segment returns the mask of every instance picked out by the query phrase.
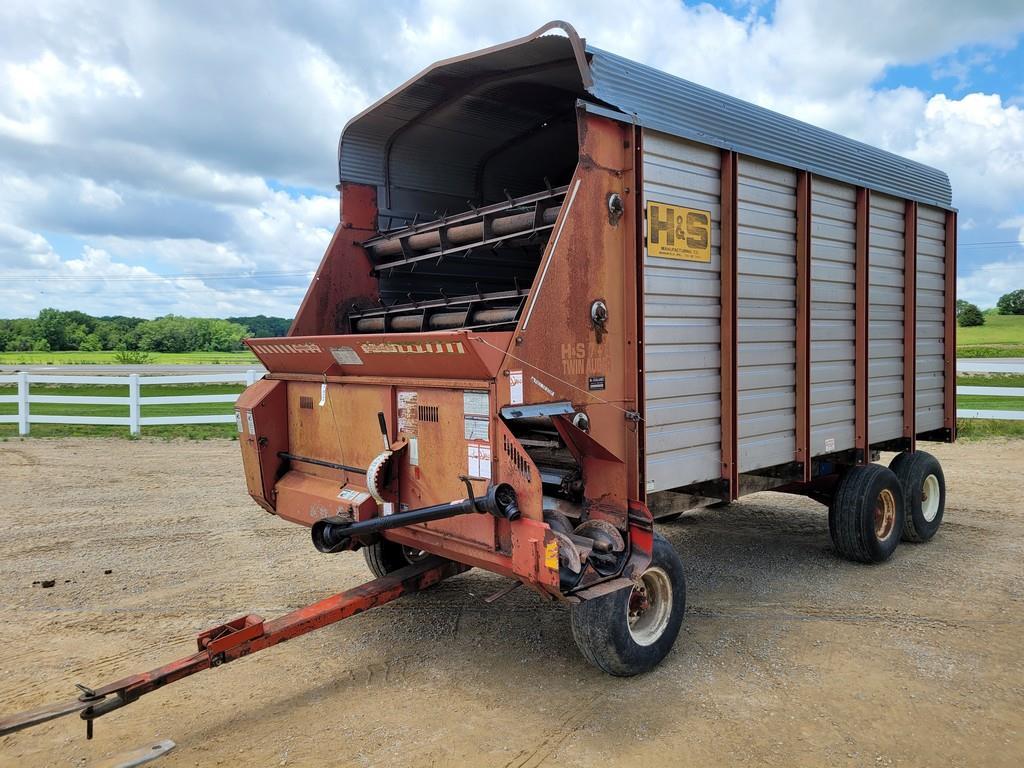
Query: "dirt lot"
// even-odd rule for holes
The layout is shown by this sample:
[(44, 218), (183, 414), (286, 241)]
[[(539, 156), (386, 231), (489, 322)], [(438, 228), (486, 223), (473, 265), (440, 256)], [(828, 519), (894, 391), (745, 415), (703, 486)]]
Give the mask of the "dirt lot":
[[(935, 450), (946, 468), (950, 497), (943, 529), (930, 545), (902, 545), (890, 563), (872, 568), (845, 563), (832, 556), (823, 508), (808, 500), (763, 494), (662, 527), (687, 564), (691, 603), (679, 643), (660, 669), (639, 679), (611, 679), (584, 664), (573, 646), (566, 609), (545, 605), (522, 589), (491, 606), (481, 601), (506, 582), (477, 570), (333, 627), (179, 683), (98, 721), (96, 740), (85, 742), (83, 723), (71, 717), (0, 739), (0, 765), (106, 765), (119, 753), (169, 737), (178, 744), (158, 765), (305, 765), (640, 766), (734, 764), (780, 765), (1021, 765), (1024, 748), (1024, 500), (1024, 441), (942, 445)], [(66, 439), (0, 442), (0, 711), (11, 712), (70, 697), (73, 681), (96, 684), (190, 653), (196, 632), (247, 611), (273, 616), (367, 579), (360, 555), (318, 555), (305, 532), (260, 511), (244, 493), (236, 443)], [(52, 589), (32, 585), (43, 578), (57, 580)]]

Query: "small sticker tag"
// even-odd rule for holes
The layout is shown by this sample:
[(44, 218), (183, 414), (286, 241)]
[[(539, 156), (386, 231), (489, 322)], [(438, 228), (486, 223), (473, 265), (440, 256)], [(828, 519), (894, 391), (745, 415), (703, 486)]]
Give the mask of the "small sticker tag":
[(398, 431), (407, 435), (412, 436), (417, 434), (418, 426), (418, 391), (398, 391), (397, 396), (398, 418)]
[(545, 565), (548, 569), (557, 570), (559, 566), (558, 559), (558, 544), (557, 540), (553, 539), (545, 545)]
[(551, 397), (555, 396), (554, 390), (549, 387), (537, 378), (535, 377), (531, 377), (531, 382), (536, 386), (542, 390)]
[(246, 416), (249, 434), (255, 437), (256, 433), (252, 411), (246, 411)]
[(598, 390), (605, 390), (606, 384), (606, 378), (603, 376), (592, 376), (588, 377), (588, 389), (593, 391)]
[(389, 516), (394, 514), (394, 504), (391, 502), (383, 502), (383, 516)]
[(241, 412), (239, 409), (235, 409), (235, 414), (237, 429), (239, 434), (243, 433), (243, 424)]
[(345, 488), (338, 494), (338, 498), (351, 503), (356, 506), (360, 505), (370, 497), (369, 493), (360, 491), (353, 488)]
[(323, 407), (325, 405), (326, 401), (327, 385), (325, 381), (321, 386), (321, 392), (320, 396), (319, 407)]
[(509, 371), (510, 401), (510, 405), (520, 405), (524, 403), (523, 394), (523, 371)]
[(836, 442), (834, 438), (827, 438), (824, 442), (824, 448), (826, 452), (831, 452), (835, 451)]
[(345, 365), (362, 365), (363, 362), (356, 351), (352, 347), (346, 346), (330, 348), (331, 353), (338, 364)]
[(419, 466), (418, 439), (412, 436), (408, 441), (408, 451), (409, 461), (411, 466)]

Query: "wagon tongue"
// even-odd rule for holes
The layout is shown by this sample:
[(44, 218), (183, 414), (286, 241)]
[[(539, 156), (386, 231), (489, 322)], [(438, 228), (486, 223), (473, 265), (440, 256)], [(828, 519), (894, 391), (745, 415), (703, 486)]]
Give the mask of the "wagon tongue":
[(477, 332), (465, 329), (453, 331), (389, 334), (364, 334), (250, 339), (245, 342), (271, 374), (290, 374), (429, 377), (433, 378), (490, 379), (494, 378), (513, 336), (512, 332)]
[(334, 623), (402, 596), (431, 586), (446, 578), (468, 570), (466, 566), (434, 556), (423, 560), (362, 585), (329, 597), (270, 621), (253, 614), (247, 615), (201, 633), (197, 638), (198, 652), (147, 672), (136, 674), (94, 689), (78, 685), (80, 695), (75, 699), (6, 717), (0, 719), (0, 736), (78, 712), (87, 725), (87, 738), (92, 738), (94, 720), (170, 683), (204, 670), (226, 663)]

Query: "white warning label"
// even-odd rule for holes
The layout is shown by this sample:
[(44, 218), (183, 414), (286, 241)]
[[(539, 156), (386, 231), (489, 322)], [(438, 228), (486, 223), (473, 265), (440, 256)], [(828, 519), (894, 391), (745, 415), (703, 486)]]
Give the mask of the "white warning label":
[(472, 442), (467, 445), (468, 467), (467, 466), (469, 476), (474, 477), (491, 479), (491, 463), (492, 455), (490, 445), (486, 443)]
[(523, 371), (509, 371), (510, 401), (510, 405), (520, 405), (524, 403), (523, 390)]

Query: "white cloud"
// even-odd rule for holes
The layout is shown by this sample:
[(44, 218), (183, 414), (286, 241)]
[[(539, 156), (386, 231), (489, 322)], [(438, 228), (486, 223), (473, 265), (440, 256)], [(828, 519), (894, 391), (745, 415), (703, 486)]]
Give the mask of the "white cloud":
[[(45, 281), (36, 293), (19, 287), (0, 294), (3, 311), (29, 313), (58, 300), (108, 312), (219, 314), (247, 310), (291, 314), (338, 221), (333, 188), (337, 134), (350, 116), (433, 61), (522, 35), (552, 18), (567, 18), (595, 45), (939, 167), (950, 173), (963, 230), (982, 240), (999, 222), (1024, 216), (1024, 111), (1013, 93), (930, 94), (917, 87), (878, 87), (892, 67), (922, 64), (965, 85), (1019, 39), (1024, 27), (1024, 7), (1016, 0), (964, 3), (957, 0), (779, 1), (768, 18), (763, 2), (735, 2), (735, 16), (706, 4), (688, 6), (673, 0), (634, 0), (626, 10), (618, 0), (579, 2), (523, 0), (511, 12), (476, 0), (438, 0), (379, 4), (371, 15), (356, 0), (237, 6), (229, 2), (196, 6), (148, 2), (109, 6), (70, 0), (52, 6), (27, 0), (0, 3), (0, 249), (3, 267), (84, 279), (62, 294)], [(966, 249), (963, 290), (985, 305), (1002, 283), (1020, 279), (1013, 261), (985, 271), (978, 266), (991, 252)], [(237, 280), (157, 277), (157, 272), (202, 274), (301, 273)], [(286, 194), (278, 184), (299, 186), (304, 194)]]
[(79, 191), (78, 200), (83, 205), (106, 210), (113, 210), (122, 206), (124, 201), (120, 194), (114, 189), (98, 185), (91, 179), (81, 179), (79, 183)]

